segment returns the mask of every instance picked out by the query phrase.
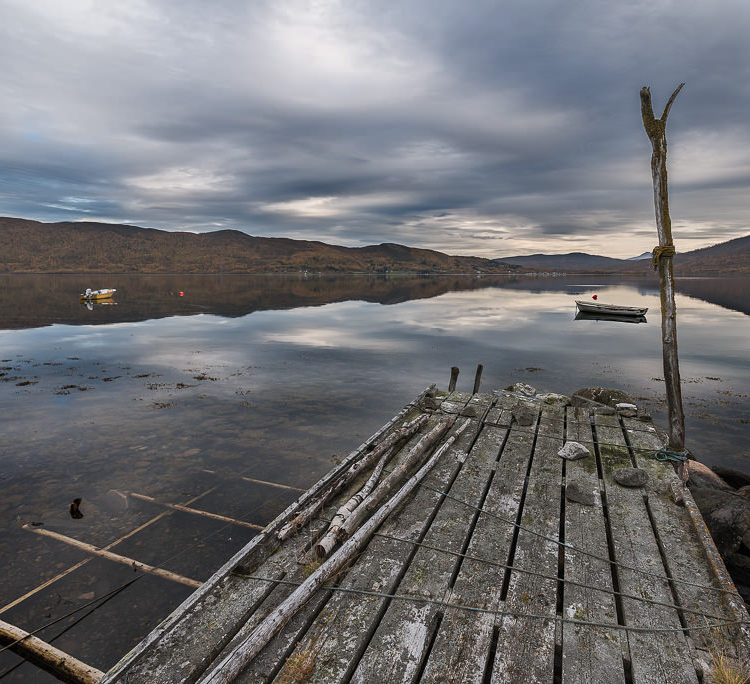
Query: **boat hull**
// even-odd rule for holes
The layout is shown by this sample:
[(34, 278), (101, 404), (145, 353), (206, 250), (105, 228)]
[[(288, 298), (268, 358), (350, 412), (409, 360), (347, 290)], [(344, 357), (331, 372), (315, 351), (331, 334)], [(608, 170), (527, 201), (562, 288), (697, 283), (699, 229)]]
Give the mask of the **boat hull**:
[(84, 293), (81, 294), (81, 301), (87, 301), (107, 299), (112, 297), (116, 291), (116, 289), (102, 289), (100, 290), (96, 290)]
[(576, 300), (576, 304), (579, 311), (584, 313), (616, 316), (621, 317), (637, 317), (644, 316), (649, 309), (646, 307), (633, 307), (593, 302), (587, 302)]

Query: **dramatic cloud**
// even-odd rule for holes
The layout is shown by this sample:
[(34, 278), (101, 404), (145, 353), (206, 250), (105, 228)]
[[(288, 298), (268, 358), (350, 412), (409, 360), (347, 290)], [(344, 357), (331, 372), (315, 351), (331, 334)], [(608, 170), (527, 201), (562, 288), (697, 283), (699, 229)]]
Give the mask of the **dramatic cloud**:
[(360, 0), (265, 0), (215, 3), (138, 0), (117, 4), (78, 0), (5, 0), (0, 7), (0, 214), (45, 220), (102, 220), (193, 232), (235, 227), (252, 234), (315, 239), (355, 246), (386, 241), (489, 257), (536, 252), (584, 251), (626, 257), (647, 251), (655, 242), (649, 162), (650, 146), (640, 121), (639, 88), (650, 84), (658, 115), (676, 84), (686, 81), (669, 119), (671, 206), (678, 250), (692, 249), (750, 233), (750, 207), (747, 203), (750, 90), (746, 29), (750, 22), (750, 4), (743, 1), (605, 0), (474, 2), (412, 0), (394, 4)]

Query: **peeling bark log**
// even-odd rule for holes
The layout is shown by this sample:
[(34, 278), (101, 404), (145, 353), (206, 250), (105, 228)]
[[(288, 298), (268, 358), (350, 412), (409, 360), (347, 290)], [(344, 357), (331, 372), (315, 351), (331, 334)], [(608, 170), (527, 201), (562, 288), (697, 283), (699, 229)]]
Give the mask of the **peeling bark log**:
[(63, 681), (78, 684), (95, 684), (104, 676), (104, 672), (92, 667), (21, 629), (7, 622), (0, 621), (0, 643), (9, 641), (9, 648), (53, 675)]
[(663, 362), (670, 431), (669, 448), (676, 451), (684, 450), (685, 434), (684, 415), (682, 405), (676, 329), (676, 310), (674, 298), (673, 259), (674, 251), (668, 202), (666, 123), (670, 108), (685, 83), (681, 83), (675, 90), (669, 99), (660, 119), (654, 117), (649, 87), (643, 87), (640, 92), (642, 117), (645, 130), (652, 144), (651, 166), (653, 182), (656, 223), (660, 246), (654, 250), (654, 266), (659, 272), (662, 319)]
[(356, 554), (360, 552), (375, 531), (383, 522), (411, 493), (424, 478), (454, 440), (468, 425), (471, 420), (467, 419), (450, 439), (446, 441), (385, 505), (380, 508), (372, 517), (279, 606), (275, 609), (233, 650), (210, 672), (198, 681), (202, 684), (219, 684), (233, 681), (237, 676), (299, 608), (333, 575), (347, 565)]
[(393, 448), (383, 454), (364, 486), (340, 508), (334, 516), (327, 531), (315, 548), (315, 554), (317, 558), (326, 558), (337, 543), (337, 534), (340, 528), (352, 514), (355, 510), (372, 492), (379, 480), (385, 465), (394, 452)]
[(402, 463), (390, 473), (362, 503), (338, 530), (337, 536), (340, 541), (352, 536), (368, 515), (373, 512), (392, 491), (402, 484), (407, 477), (409, 472), (418, 466), (425, 453), (437, 442), (445, 431), (451, 427), (456, 418), (455, 416), (450, 419), (441, 421), (429, 432), (422, 437), (411, 449)]
[(329, 485), (294, 518), (280, 529), (276, 537), (282, 541), (290, 537), (305, 526), (320, 510), (331, 497), (346, 486), (362, 472), (375, 462), (388, 450), (401, 440), (409, 437), (417, 431), (427, 420), (427, 415), (421, 415), (393, 432), (371, 451), (354, 464), (337, 480)]

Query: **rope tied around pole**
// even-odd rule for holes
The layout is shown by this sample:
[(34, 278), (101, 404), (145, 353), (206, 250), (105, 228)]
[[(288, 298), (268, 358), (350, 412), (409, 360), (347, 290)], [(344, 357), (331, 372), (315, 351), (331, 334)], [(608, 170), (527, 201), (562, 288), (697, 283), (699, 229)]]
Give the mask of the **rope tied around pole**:
[(654, 270), (657, 270), (662, 256), (667, 257), (674, 257), (676, 252), (674, 245), (670, 243), (671, 244), (656, 246), (652, 251), (652, 266)]

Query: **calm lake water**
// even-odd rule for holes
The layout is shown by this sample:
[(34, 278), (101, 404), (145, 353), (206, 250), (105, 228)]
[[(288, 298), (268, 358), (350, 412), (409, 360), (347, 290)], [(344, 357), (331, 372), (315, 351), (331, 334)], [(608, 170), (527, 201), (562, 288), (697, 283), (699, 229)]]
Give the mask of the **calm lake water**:
[[(590, 385), (623, 388), (665, 428), (658, 281), (589, 276), (556, 278), (448, 277), (116, 276), (12, 276), (0, 277), (0, 464), (0, 551), (4, 580), (0, 585), (0, 618), (29, 630), (47, 624), (94, 600), (95, 604), (39, 632), (40, 637), (102, 669), (107, 669), (191, 592), (187, 587), (145, 576), (111, 596), (106, 596), (136, 576), (130, 568), (93, 559), (22, 601), (15, 600), (87, 558), (84, 552), (21, 528), (27, 522), (103, 547), (155, 518), (163, 510), (152, 503), (125, 500), (118, 492), (136, 492), (179, 504), (198, 496), (196, 507), (264, 525), (288, 505), (298, 494), (241, 480), (240, 475), (307, 488), (431, 382), (446, 388), (451, 365), (462, 368), (457, 389), (470, 391), (477, 363), (484, 364), (483, 391), (523, 381), (541, 390), (568, 393)], [(704, 463), (750, 469), (750, 297), (750, 279), (694, 279), (678, 281), (678, 336), (689, 449)], [(202, 581), (254, 535), (251, 530), (178, 513), (161, 517), (115, 547), (116, 552)], [(576, 320), (574, 299), (595, 295), (602, 301), (649, 306), (646, 323)], [(15, 667), (5, 681), (55, 681), (6, 651), (0, 654), (0, 674)], [(77, 295), (87, 287), (117, 287), (114, 305), (83, 306)], [(83, 518), (72, 519), (68, 506), (78, 497)]]

